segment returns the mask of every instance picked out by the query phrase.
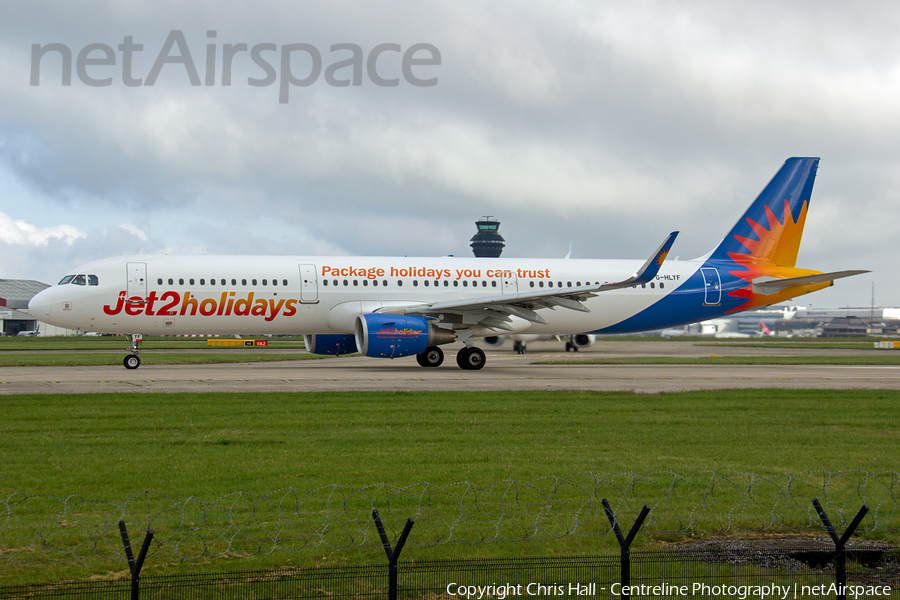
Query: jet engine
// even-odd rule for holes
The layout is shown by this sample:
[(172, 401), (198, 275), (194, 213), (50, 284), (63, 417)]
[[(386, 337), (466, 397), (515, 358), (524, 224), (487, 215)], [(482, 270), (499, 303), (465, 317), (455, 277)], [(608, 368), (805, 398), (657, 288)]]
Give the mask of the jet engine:
[(435, 327), (426, 317), (371, 313), (357, 316), (355, 327), (355, 341), (360, 353), (365, 356), (394, 358), (422, 354), (429, 348), (454, 341), (457, 337), (452, 331)]
[(596, 339), (596, 335), (583, 333), (570, 336), (570, 341), (567, 341), (565, 348), (567, 352), (571, 350), (577, 352), (579, 348), (584, 348), (592, 346)]
[(507, 336), (490, 336), (483, 338), (483, 342), (486, 346), (494, 348), (500, 347), (504, 342)]
[(354, 335), (326, 334), (315, 334), (313, 335), (304, 335), (304, 341), (307, 349), (310, 353), (322, 355), (339, 355), (350, 354), (358, 352)]

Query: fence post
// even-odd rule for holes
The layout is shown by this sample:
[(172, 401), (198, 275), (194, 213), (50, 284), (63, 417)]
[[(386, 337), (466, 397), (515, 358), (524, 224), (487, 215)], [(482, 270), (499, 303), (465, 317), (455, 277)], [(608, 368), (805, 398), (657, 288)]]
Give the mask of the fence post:
[(154, 534), (153, 529), (148, 529), (141, 548), (137, 560), (135, 560), (131, 547), (125, 523), (123, 520), (119, 520), (119, 527), (126, 555), (131, 573), (131, 600), (139, 600), (139, 576)]
[(621, 554), (620, 555), (621, 571), (620, 582), (622, 591), (619, 597), (623, 600), (628, 600), (630, 596), (630, 546), (643, 523), (650, 511), (649, 506), (644, 505), (637, 519), (634, 523), (629, 532), (627, 537), (623, 537), (621, 529), (608, 501), (604, 498), (601, 502), (606, 512), (607, 517), (619, 542)]
[(841, 600), (846, 600), (846, 558), (845, 545), (857, 528), (869, 510), (865, 503), (842, 535), (839, 538), (835, 529), (817, 498), (814, 498), (812, 502), (819, 516), (835, 544), (835, 578), (838, 589), (836, 597)]
[(392, 549), (381, 520), (378, 511), (373, 508), (372, 515), (374, 520), (389, 562), (389, 587), (388, 594), (389, 600), (397, 600), (398, 596), (398, 564), (399, 556), (405, 544), (414, 523), (414, 519), (409, 518), (397, 542), (396, 547)]

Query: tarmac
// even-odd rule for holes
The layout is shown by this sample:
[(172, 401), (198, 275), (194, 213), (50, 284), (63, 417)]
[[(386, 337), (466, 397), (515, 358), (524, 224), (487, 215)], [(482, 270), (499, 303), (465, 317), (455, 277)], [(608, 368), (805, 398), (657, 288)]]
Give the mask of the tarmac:
[(445, 363), (439, 368), (420, 368), (412, 356), (393, 360), (358, 357), (346, 357), (296, 361), (194, 365), (153, 365), (153, 356), (167, 351), (143, 351), (141, 368), (128, 370), (121, 366), (61, 367), (0, 367), (0, 394), (128, 392), (262, 392), (381, 391), (599, 390), (653, 393), (740, 388), (816, 389), (900, 389), (900, 366), (780, 365), (618, 365), (534, 364), (541, 361), (640, 356), (781, 356), (868, 355), (890, 351), (862, 350), (830, 350), (734, 346), (687, 342), (625, 342), (599, 340), (593, 347), (566, 354), (560, 342), (529, 343), (528, 354), (513, 354), (511, 342), (501, 349), (487, 349), (486, 367), (478, 371), (463, 371), (454, 363), (458, 345), (445, 346)]

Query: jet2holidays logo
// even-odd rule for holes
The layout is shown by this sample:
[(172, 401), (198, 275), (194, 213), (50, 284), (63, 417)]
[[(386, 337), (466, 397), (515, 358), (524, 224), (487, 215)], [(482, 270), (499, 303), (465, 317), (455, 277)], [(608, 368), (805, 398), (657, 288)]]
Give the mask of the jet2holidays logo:
[(71, 86), (73, 59), (78, 80), (83, 84), (92, 87), (104, 87), (119, 83), (129, 87), (148, 87), (154, 85), (164, 69), (183, 72), (191, 86), (232, 86), (232, 73), (239, 68), (253, 75), (246, 78), (247, 86), (268, 87), (278, 83), (278, 102), (287, 105), (292, 87), (308, 87), (323, 79), (327, 85), (335, 87), (356, 87), (364, 85), (364, 79), (378, 87), (399, 87), (402, 79), (386, 73), (400, 75), (407, 86), (430, 87), (438, 85), (436, 70), (441, 64), (441, 54), (437, 47), (428, 43), (416, 43), (404, 48), (395, 43), (381, 43), (367, 50), (354, 43), (340, 43), (331, 45), (326, 53), (309, 43), (273, 44), (217, 43), (217, 30), (207, 30), (205, 53), (198, 53), (201, 71), (182, 30), (171, 30), (156, 54), (152, 67), (146, 73), (135, 73), (135, 62), (151, 55), (142, 53), (153, 49), (135, 41), (134, 36), (125, 36), (115, 48), (107, 43), (89, 43), (73, 54), (73, 49), (62, 43), (31, 44), (30, 86), (38, 86), (49, 81), (46, 75), (42, 78), (42, 69), (59, 69), (61, 86)]

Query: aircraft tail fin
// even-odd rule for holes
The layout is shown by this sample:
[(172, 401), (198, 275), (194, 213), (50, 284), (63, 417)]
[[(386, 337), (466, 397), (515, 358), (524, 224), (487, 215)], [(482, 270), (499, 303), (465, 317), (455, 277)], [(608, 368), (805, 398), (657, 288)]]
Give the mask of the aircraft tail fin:
[(783, 267), (795, 267), (801, 238), (818, 165), (819, 158), (806, 157), (788, 159), (710, 256), (711, 259), (734, 260), (736, 255), (741, 255), (742, 262), (750, 261), (770, 264)]

